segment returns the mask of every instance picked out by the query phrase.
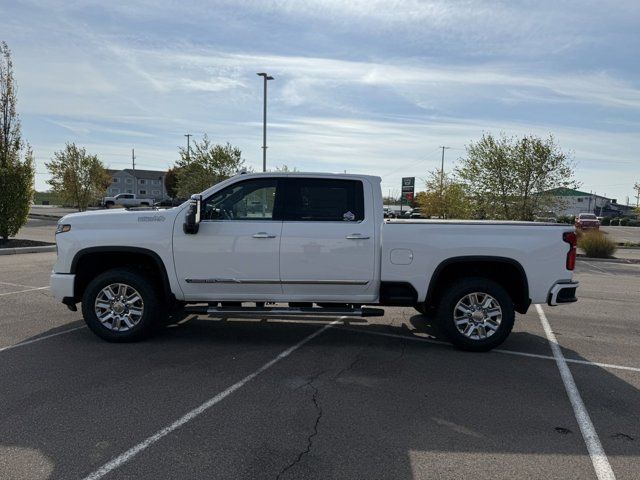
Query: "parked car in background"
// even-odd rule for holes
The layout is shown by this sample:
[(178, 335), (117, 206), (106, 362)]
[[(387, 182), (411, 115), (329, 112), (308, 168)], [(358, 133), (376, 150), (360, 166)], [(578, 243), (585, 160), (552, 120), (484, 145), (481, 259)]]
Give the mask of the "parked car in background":
[(151, 207), (153, 204), (153, 199), (149, 198), (140, 198), (135, 194), (122, 193), (115, 196), (108, 197), (104, 197), (102, 204), (107, 208), (110, 208), (118, 206), (129, 207)]
[(600, 222), (595, 214), (587, 213), (580, 213), (575, 220), (575, 228), (583, 230), (598, 230), (600, 226)]
[(410, 218), (416, 219), (419, 218), (424, 218), (419, 207), (417, 207), (413, 209), (410, 214)]
[(385, 207), (383, 208), (384, 214), (384, 218), (396, 218), (397, 215), (396, 215), (394, 211), (387, 207)]

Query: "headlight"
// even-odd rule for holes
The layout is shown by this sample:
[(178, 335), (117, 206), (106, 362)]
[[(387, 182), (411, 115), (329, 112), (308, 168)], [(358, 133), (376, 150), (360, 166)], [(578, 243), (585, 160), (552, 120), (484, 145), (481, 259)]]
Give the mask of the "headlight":
[(58, 224), (55, 233), (56, 235), (60, 233), (64, 233), (70, 231), (71, 229), (71, 225), (69, 224)]

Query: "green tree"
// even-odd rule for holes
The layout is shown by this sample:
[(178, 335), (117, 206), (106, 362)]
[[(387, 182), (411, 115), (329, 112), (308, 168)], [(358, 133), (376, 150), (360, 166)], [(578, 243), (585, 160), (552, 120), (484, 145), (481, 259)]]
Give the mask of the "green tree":
[(422, 215), (428, 217), (437, 216), (440, 218), (448, 218), (463, 219), (468, 218), (471, 214), (471, 205), (464, 185), (460, 183), (454, 175), (445, 173), (441, 178), (441, 170), (437, 169), (428, 173), (428, 177), (425, 181), (425, 192), (419, 192), (416, 196), (416, 203), (420, 207)]
[(174, 166), (168, 170), (165, 176), (165, 186), (168, 196), (172, 198), (177, 198), (177, 188), (178, 174), (179, 168)]
[(548, 191), (561, 187), (574, 188), (578, 186), (574, 179), (574, 166), (568, 155), (561, 150), (552, 136), (542, 139), (531, 135), (520, 138), (508, 137), (502, 134), (497, 138), (490, 134), (486, 134), (477, 142), (466, 147), (466, 156), (457, 170), (457, 174), (463, 183), (473, 201), (475, 210), (482, 217), (516, 220), (533, 220), (537, 213), (552, 210), (557, 200)]
[(180, 159), (176, 162), (177, 172), (177, 196), (182, 197), (188, 197), (194, 193), (198, 193), (223, 180), (227, 179), (243, 168), (244, 164), (240, 149), (228, 143), (224, 145), (213, 144), (205, 133), (201, 142), (194, 141), (190, 152), (185, 148), (179, 148)]
[(281, 165), (283, 166), (276, 166), (273, 171), (282, 173), (293, 172), (298, 172), (297, 168), (296, 167), (292, 167), (292, 168), (285, 164)]
[(54, 193), (59, 195), (63, 200), (77, 207), (79, 211), (84, 211), (91, 202), (96, 200), (104, 194), (111, 181), (111, 177), (107, 172), (104, 165), (96, 155), (88, 154), (84, 148), (79, 148), (73, 143), (67, 143), (64, 149), (55, 153), (50, 162), (45, 163), (52, 178), (47, 181)]
[(35, 172), (32, 151), (29, 145), (22, 141), (20, 121), (16, 111), (16, 85), (13, 73), (13, 67), (10, 50), (5, 42), (0, 42), (0, 243), (5, 243), (9, 237), (16, 235), (20, 229), (26, 222), (34, 191), (33, 185)]

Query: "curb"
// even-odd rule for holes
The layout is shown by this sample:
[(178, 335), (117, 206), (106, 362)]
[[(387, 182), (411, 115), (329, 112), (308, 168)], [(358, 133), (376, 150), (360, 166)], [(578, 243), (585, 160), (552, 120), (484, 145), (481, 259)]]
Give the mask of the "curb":
[(0, 249), (0, 256), (5, 255), (22, 254), (31, 253), (54, 252), (56, 251), (56, 245), (47, 245), (43, 246), (22, 247), (10, 248), (4, 248)]
[(27, 217), (35, 219), (54, 220), (58, 220), (62, 218), (62, 216), (58, 215), (45, 214), (33, 213), (29, 213)]
[(640, 264), (640, 259), (635, 259), (613, 258), (594, 258), (578, 255), (576, 259), (579, 261), (600, 262), (620, 263), (629, 264)]

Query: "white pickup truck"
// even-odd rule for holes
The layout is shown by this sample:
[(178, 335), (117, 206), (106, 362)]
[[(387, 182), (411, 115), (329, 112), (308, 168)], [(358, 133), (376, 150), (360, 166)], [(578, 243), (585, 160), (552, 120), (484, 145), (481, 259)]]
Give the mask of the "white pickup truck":
[(511, 333), (516, 311), (524, 314), (532, 303), (560, 304), (576, 301), (577, 282), (572, 280), (576, 251), (576, 237), (573, 225), (491, 221), (385, 220), (378, 176), (295, 173), (239, 174), (212, 187), (183, 204), (168, 210), (128, 211), (95, 211), (72, 214), (60, 219), (56, 236), (58, 255), (51, 277), (52, 294), (74, 311), (81, 301), (84, 319), (93, 332), (108, 341), (131, 341), (141, 339), (163, 323), (171, 309), (178, 308), (220, 317), (346, 316), (377, 316), (384, 312), (375, 306), (411, 306), (425, 314), (433, 315), (454, 345), (471, 350), (487, 350), (500, 344)]
[(153, 199), (149, 198), (143, 198), (139, 197), (135, 194), (122, 193), (115, 196), (105, 197), (103, 199), (103, 205), (107, 208), (111, 208), (116, 206), (131, 207), (149, 207), (153, 205)]

